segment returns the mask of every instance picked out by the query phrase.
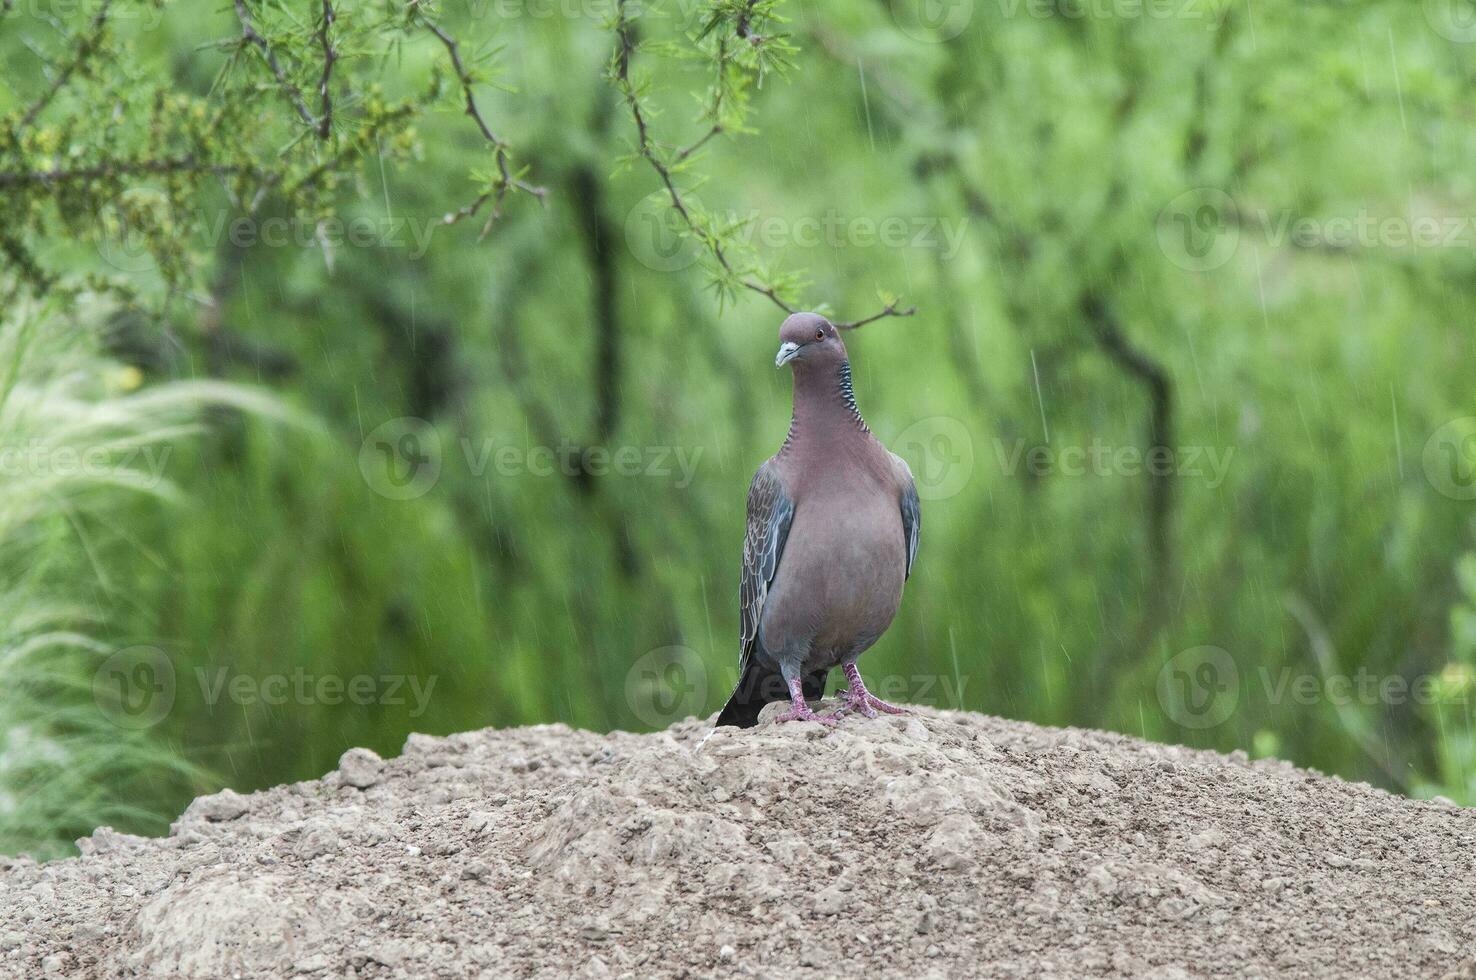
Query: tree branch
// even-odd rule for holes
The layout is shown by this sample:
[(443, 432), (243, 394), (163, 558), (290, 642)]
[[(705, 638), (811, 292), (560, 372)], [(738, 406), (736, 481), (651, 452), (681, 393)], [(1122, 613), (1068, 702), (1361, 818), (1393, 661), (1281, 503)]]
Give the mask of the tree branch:
[(444, 217), (444, 223), (452, 224), (476, 214), (489, 199), (493, 202), (492, 210), (480, 236), (484, 238), (501, 213), (501, 204), (509, 187), (525, 192), (543, 201), (547, 193), (546, 188), (528, 183), (514, 176), (510, 171), (507, 154), (507, 145), (490, 129), (477, 104), (472, 87), (474, 80), (461, 59), (458, 42), (434, 22), (421, 16), (420, 21), (446, 48), (454, 71), (463, 90), (465, 111), (474, 121), (485, 139), (492, 145), (499, 176), (492, 189), (482, 194), (470, 204)]
[(330, 0), (322, 0), (322, 22), (318, 37), (323, 56), (323, 67), (319, 86), (321, 103), (321, 109), (318, 122), (318, 134), (320, 139), (326, 140), (330, 136), (333, 119), (333, 109), (330, 90), (330, 80), (334, 64), (338, 55), (330, 40), (329, 31), (336, 19), (335, 13)]
[(49, 105), (75, 72), (95, 51), (105, 29), (113, 0), (103, 0), (101, 6), (82, 35), (72, 56), (53, 80), (47, 91), (28, 108), (18, 125), (17, 130), (30, 126), (45, 108)]
[[(269, 42), (256, 29), (252, 22), (243, 0), (234, 0), (234, 6), (237, 17), (242, 27), (242, 41), (258, 48), (281, 88), (304, 123), (311, 127), (315, 127), (319, 124), (307, 107), (300, 90), (289, 78), (277, 58)], [(323, 34), (326, 38), (326, 23)]]
[[(672, 167), (662, 160), (638, 92), (630, 77), (630, 65), (638, 46), (633, 25), (626, 12), (626, 0), (617, 0), (615, 25), (617, 44), (610, 77), (625, 101), (636, 129), (636, 151), (657, 174), (673, 209), (694, 236), (699, 239), (723, 273), (743, 288), (765, 297), (787, 314), (798, 312), (798, 308), (781, 297), (778, 286), (739, 272), (732, 263), (719, 237), (697, 220), (675, 183)], [(721, 105), (723, 86), (722, 74), (729, 63), (726, 42), (720, 40), (717, 60), (719, 75), (714, 102), (704, 113), (713, 119), (713, 126), (694, 143), (676, 153), (674, 159), (679, 164), (713, 137), (722, 132), (721, 120), (717, 118)], [(766, 36), (752, 33), (749, 25), (756, 0), (748, 0), (738, 15), (734, 30), (737, 37), (756, 47), (768, 40)], [(894, 301), (877, 313), (859, 320), (836, 324), (838, 329), (855, 329), (882, 318), (912, 316), (916, 311), (914, 306), (901, 310)]]
[(82, 167), (44, 171), (0, 171), (0, 188), (21, 187), (37, 184), (49, 185), (101, 178), (146, 175), (160, 175), (184, 173), (208, 174), (218, 176), (243, 175), (258, 175), (263, 172), (252, 166), (202, 163), (191, 154), (182, 157), (113, 162)]
[(1169, 594), (1174, 566), (1173, 535), (1174, 482), (1177, 472), (1173, 432), (1173, 384), (1168, 371), (1124, 334), (1114, 311), (1096, 291), (1089, 289), (1082, 294), (1079, 305), (1081, 313), (1098, 345), (1107, 357), (1146, 388), (1150, 401), (1146, 438), (1150, 458), (1162, 459), (1161, 465), (1148, 467), (1150, 479), (1148, 506), (1148, 544), (1152, 560), (1151, 579), (1147, 592), (1148, 606), (1140, 632), (1139, 645), (1146, 644), (1157, 631)]
[(620, 383), (622, 352), (618, 299), (618, 270), (616, 266), (616, 234), (604, 212), (604, 194), (598, 177), (590, 166), (579, 166), (571, 177), (573, 195), (579, 206), (579, 225), (584, 241), (591, 274), (593, 293), (593, 318), (596, 334), (594, 358), (595, 440), (598, 445), (608, 443), (619, 425), (622, 389)]
[(839, 330), (854, 330), (881, 319), (888, 317), (910, 317), (916, 313), (916, 306), (911, 306), (901, 310), (895, 301), (887, 304), (883, 309), (876, 313), (856, 321), (833, 324)]

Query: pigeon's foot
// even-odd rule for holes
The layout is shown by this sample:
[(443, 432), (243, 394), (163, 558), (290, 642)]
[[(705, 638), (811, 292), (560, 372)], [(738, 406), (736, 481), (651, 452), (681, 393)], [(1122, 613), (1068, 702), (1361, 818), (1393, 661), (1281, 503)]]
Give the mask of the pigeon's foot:
[(814, 721), (827, 726), (833, 726), (837, 723), (831, 715), (822, 716), (811, 709), (805, 699), (802, 682), (798, 677), (788, 681), (791, 703), (791, 709), (775, 717), (775, 722), (780, 723), (794, 721)]
[(840, 694), (842, 703), (831, 716), (837, 718), (854, 711), (868, 718), (876, 718), (878, 713), (895, 714), (907, 714), (906, 709), (889, 703), (871, 694), (866, 688), (856, 665), (853, 663), (844, 665), (844, 670), (848, 683), (848, 689)]
[(839, 718), (854, 711), (867, 718), (877, 718), (879, 712), (889, 714), (907, 714), (906, 709), (889, 703), (871, 694), (863, 689), (859, 694), (853, 691), (841, 692), (840, 696), (842, 703), (833, 713), (834, 717)]
[(779, 723), (795, 721), (813, 721), (828, 726), (835, 726), (838, 722), (836, 717), (831, 714), (822, 715), (817, 713), (806, 704), (801, 702), (782, 714), (775, 716), (775, 722)]

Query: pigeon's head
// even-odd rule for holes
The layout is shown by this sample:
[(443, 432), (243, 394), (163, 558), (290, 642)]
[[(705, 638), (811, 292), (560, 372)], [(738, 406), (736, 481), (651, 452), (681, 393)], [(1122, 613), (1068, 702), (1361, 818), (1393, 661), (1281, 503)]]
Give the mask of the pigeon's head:
[(801, 312), (790, 315), (782, 324), (779, 332), (780, 346), (776, 356), (776, 368), (792, 362), (797, 367), (840, 363), (846, 360), (847, 354), (837, 328), (823, 316), (813, 313)]

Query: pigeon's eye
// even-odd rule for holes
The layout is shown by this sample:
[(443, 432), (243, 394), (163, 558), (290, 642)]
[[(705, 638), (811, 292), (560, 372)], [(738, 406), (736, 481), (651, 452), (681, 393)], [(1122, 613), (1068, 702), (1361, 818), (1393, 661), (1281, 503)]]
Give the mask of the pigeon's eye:
[(823, 329), (817, 329), (816, 336), (815, 340), (820, 341), (824, 339), (824, 333)]

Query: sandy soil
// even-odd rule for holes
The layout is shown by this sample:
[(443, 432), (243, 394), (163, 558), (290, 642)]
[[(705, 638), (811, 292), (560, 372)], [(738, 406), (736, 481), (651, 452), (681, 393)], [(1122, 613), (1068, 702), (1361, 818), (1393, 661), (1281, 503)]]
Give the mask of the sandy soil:
[(0, 861), (0, 975), (7, 977), (667, 977), (671, 976), (926, 977), (1476, 977), (1476, 811), (1407, 800), (1277, 763), (1258, 763), (1095, 732), (1052, 730), (971, 714), (918, 709), (909, 717), (851, 721), (834, 732), (809, 723), (716, 732), (692, 719), (655, 734), (597, 734), (552, 726), (409, 739), (402, 756), (389, 762), (357, 748), (326, 778), (241, 797), (229, 791), (194, 801), (165, 839), (147, 840), (101, 830), (82, 843), (83, 857), (44, 864)]

